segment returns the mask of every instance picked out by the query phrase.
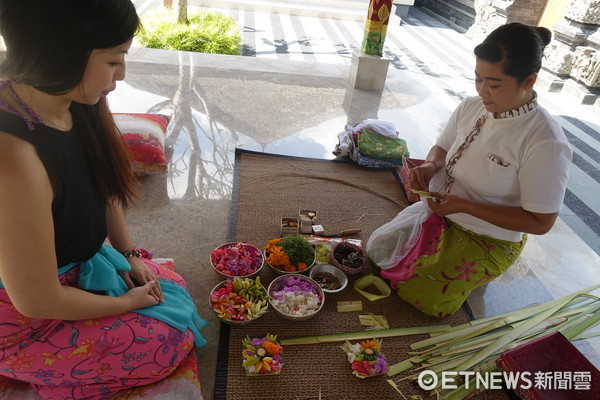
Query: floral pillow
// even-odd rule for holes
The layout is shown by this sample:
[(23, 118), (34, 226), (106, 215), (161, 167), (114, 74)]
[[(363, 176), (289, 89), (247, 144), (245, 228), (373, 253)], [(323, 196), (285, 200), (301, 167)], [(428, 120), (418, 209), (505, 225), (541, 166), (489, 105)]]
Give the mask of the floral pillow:
[(132, 171), (139, 176), (143, 176), (161, 173), (167, 171), (168, 165), (164, 150), (166, 130), (170, 119), (167, 115), (157, 114), (125, 113), (114, 113), (113, 116), (116, 124), (131, 152), (132, 158)]

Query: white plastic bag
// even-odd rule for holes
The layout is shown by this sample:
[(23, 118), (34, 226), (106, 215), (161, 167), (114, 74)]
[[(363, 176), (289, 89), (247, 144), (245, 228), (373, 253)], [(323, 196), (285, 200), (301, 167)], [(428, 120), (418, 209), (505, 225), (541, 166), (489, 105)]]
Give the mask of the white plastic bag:
[(398, 134), (396, 130), (395, 125), (391, 122), (373, 119), (368, 119), (360, 123), (356, 124), (353, 128), (354, 133), (358, 133), (364, 129), (370, 129), (384, 136), (394, 139), (398, 137)]
[(388, 269), (396, 266), (409, 252), (415, 245), (418, 240), (421, 230), (422, 225), (432, 213), (432, 211), (425, 201), (420, 201), (404, 209), (392, 220), (374, 231), (368, 240), (366, 247), (367, 254), (381, 269)]

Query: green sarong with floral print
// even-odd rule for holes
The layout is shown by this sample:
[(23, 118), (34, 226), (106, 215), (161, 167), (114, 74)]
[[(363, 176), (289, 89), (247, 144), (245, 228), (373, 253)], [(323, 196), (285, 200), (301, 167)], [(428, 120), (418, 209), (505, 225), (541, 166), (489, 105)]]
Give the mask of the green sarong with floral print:
[(466, 230), (447, 219), (433, 214), (423, 223), (417, 243), (399, 263), (394, 267), (381, 271), (381, 276), (390, 281), (390, 286), (396, 289), (399, 296), (425, 313), (444, 319), (457, 311), (474, 289), (489, 282), (503, 273), (517, 260), (527, 240), (526, 233), (520, 242), (511, 242), (477, 234)]

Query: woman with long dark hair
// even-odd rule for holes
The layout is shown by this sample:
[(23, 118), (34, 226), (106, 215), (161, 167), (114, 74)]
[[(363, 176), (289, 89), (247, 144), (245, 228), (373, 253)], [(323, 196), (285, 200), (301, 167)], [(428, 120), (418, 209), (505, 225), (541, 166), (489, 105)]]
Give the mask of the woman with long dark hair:
[[(134, 198), (136, 181), (130, 170), (128, 155), (106, 104), (106, 97), (125, 76), (125, 56), (140, 22), (131, 0), (0, 0), (0, 31), (7, 48), (0, 72), (0, 139), (0, 374), (30, 383), (45, 399), (107, 398), (121, 389), (151, 383), (168, 376), (196, 345), (205, 344), (198, 331), (205, 323), (198, 315), (181, 277), (156, 263), (141, 257), (127, 229), (123, 209)], [(107, 236), (112, 246), (103, 244)]]

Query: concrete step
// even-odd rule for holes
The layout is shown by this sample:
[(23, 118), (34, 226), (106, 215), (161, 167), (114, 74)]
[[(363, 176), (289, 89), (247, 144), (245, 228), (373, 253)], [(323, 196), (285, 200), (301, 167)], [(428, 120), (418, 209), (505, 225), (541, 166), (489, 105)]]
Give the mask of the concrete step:
[[(263, 12), (323, 18), (348, 20), (359, 21), (365, 21), (367, 17), (369, 2), (365, 0), (329, 0), (325, 1), (311, 0), (188, 0), (188, 5), (212, 8), (234, 9)], [(399, 24), (399, 19), (395, 14), (395, 6), (393, 6), (390, 24)]]

